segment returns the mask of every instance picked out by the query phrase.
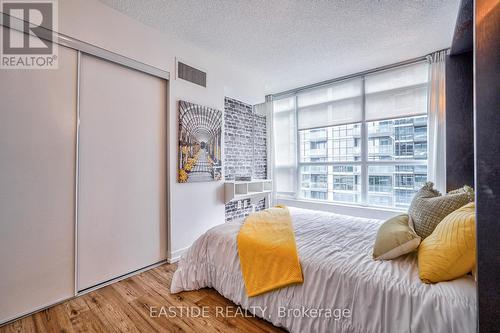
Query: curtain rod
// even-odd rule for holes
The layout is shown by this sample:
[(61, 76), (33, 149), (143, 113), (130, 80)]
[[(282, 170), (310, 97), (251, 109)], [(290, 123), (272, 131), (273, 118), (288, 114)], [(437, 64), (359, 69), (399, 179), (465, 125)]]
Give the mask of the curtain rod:
[(449, 48), (445, 48), (431, 53), (430, 54), (395, 63), (356, 73), (347, 75), (340, 77), (319, 82), (284, 91), (279, 93), (266, 95), (266, 101), (268, 100), (268, 96), (271, 96), (273, 100), (278, 98), (282, 98), (286, 96), (293, 95), (301, 91), (328, 85), (333, 83), (342, 81), (365, 75), (398, 67), (415, 63), (425, 61), (427, 60), (428, 56), (440, 51), (449, 50)]

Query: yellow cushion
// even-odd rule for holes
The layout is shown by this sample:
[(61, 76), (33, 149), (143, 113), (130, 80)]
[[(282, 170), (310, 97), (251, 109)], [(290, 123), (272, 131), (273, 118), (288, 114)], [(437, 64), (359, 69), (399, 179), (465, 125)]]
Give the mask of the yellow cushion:
[(469, 203), (446, 216), (437, 226), (430, 236), (421, 242), (418, 251), (418, 258), (419, 274), (422, 281), (426, 283), (433, 283), (451, 280), (462, 276), (472, 271), (475, 266), (476, 251), (475, 236), (475, 207), (474, 203)]

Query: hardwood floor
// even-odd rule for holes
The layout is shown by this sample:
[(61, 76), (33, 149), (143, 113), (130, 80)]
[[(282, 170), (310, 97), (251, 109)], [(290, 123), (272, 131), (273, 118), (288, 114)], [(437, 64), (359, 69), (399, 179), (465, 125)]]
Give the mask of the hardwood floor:
[(166, 264), (142, 273), (39, 312), (1, 327), (0, 333), (21, 332), (285, 332), (260, 318), (246, 316), (241, 313), (241, 309), (212, 289), (203, 289), (198, 291), (186, 292), (173, 295), (169, 292), (170, 282), (176, 266)]

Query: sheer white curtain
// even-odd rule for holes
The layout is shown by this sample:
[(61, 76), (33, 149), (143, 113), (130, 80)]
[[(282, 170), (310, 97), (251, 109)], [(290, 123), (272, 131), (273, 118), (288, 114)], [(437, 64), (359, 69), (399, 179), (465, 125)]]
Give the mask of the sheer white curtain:
[(436, 189), (443, 193), (446, 193), (446, 120), (445, 79), (445, 59), (448, 51), (439, 51), (429, 56), (428, 59), (430, 63), (429, 70), (428, 103), (428, 180), (434, 182)]

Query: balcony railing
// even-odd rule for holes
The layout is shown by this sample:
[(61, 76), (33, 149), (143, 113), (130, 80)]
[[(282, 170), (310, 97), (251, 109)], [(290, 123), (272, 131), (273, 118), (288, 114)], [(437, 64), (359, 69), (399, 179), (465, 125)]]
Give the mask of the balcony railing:
[(394, 136), (394, 131), (391, 129), (380, 129), (374, 131), (370, 130), (368, 133), (368, 137), (370, 138), (375, 137), (389, 137), (393, 138)]
[(322, 148), (320, 149), (311, 149), (307, 151), (306, 152), (304, 155), (305, 158), (310, 157), (323, 157), (327, 155), (327, 150), (326, 148)]
[(369, 192), (374, 193), (378, 193), (376, 194), (383, 193), (381, 194), (388, 193), (392, 193), (393, 187), (391, 186), (370, 185), (369, 185)]
[(305, 135), (305, 140), (314, 141), (325, 141), (327, 137), (326, 131), (322, 133), (309, 133)]
[(326, 189), (328, 184), (325, 182), (310, 182), (304, 181), (301, 183), (301, 187), (305, 189)]

